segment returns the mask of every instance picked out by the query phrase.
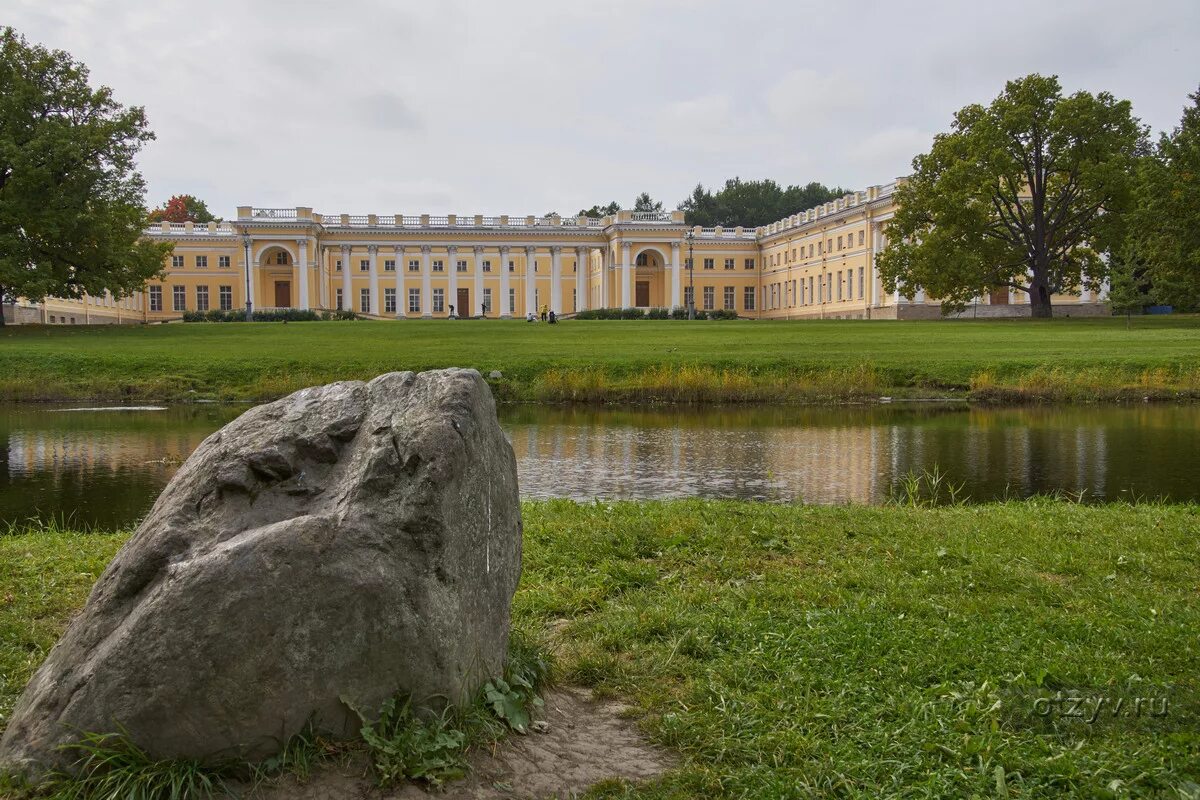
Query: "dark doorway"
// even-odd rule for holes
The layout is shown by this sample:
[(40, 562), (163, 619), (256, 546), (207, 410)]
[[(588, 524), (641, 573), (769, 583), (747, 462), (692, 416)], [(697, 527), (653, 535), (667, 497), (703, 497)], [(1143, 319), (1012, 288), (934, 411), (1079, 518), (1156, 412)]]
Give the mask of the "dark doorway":
[(1009, 305), (1009, 290), (1005, 288), (993, 290), (990, 294), (989, 301), (991, 305)]
[(635, 306), (640, 307), (648, 307), (650, 304), (650, 285), (649, 281), (636, 281)]
[(274, 285), (275, 289), (275, 307), (280, 308), (287, 308), (291, 307), (291, 286), (290, 281), (276, 281)]
[(469, 301), (469, 289), (465, 288), (457, 288), (457, 295), (456, 314), (461, 317), (471, 317), (471, 307)]

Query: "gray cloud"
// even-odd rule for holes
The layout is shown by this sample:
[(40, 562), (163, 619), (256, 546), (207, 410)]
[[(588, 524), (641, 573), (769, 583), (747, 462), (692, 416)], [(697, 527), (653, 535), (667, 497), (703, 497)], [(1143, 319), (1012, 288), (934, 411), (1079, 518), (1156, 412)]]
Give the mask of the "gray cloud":
[(36, 41), (67, 50), (91, 66), (93, 80), (112, 86), (122, 102), (145, 106), (158, 137), (140, 159), (154, 204), (179, 191), (201, 194), (218, 213), (229, 217), (237, 204), (310, 205), (333, 213), (539, 213), (551, 208), (566, 212), (614, 198), (628, 203), (643, 189), (673, 205), (698, 181), (713, 185), (734, 174), (797, 183), (818, 180), (857, 188), (897, 177), (963, 104), (989, 101), (1008, 79), (1034, 71), (1059, 74), (1067, 89), (1109, 90), (1133, 102), (1135, 112), (1156, 131), (1173, 127), (1199, 78), (1193, 43), (1200, 39), (1200, 5), (1193, 0), (1156, 0), (1131, 13), (1124, 0), (1018, 0), (998, 5), (939, 0), (904, 3), (864, 0), (855, 5), (791, 0), (609, 0), (599, 3), (352, 0), (280, 4), (211, 0), (201, 8), (182, 2), (7, 0), (5, 20)]

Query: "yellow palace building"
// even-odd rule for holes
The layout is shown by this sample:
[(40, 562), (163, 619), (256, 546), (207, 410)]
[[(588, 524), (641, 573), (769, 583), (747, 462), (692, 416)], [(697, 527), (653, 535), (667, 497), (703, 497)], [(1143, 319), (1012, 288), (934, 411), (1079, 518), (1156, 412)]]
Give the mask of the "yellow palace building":
[[(561, 315), (597, 308), (685, 308), (694, 289), (697, 310), (731, 310), (744, 317), (770, 319), (835, 318), (870, 319), (934, 318), (941, 316), (940, 305), (920, 292), (912, 298), (884, 291), (875, 267), (877, 254), (887, 246), (887, 223), (895, 211), (893, 183), (868, 188), (758, 228), (689, 227), (682, 212), (621, 212), (605, 217), (323, 214), (306, 207), (278, 208), (239, 207), (236, 221), (204, 224), (164, 222), (146, 230), (146, 236), (174, 244), (162, 277), (128, 298), (98, 297), (16, 304), (4, 310), (9, 321), (55, 324), (98, 324), (179, 320), (185, 311), (244, 309), (248, 296), (254, 309), (348, 309), (365, 316), (395, 319), (459, 316), (522, 317), (546, 307)], [(1027, 295), (1004, 291), (981, 297), (965, 316), (1028, 316)], [(1108, 313), (1101, 297), (1088, 293), (1054, 299), (1071, 314)]]

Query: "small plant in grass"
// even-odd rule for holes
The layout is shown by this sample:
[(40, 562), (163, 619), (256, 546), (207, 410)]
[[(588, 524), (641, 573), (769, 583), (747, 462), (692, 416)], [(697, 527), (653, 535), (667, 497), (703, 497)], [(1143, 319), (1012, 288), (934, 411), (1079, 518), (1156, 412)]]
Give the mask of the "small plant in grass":
[(423, 719), (415, 713), (409, 697), (400, 695), (388, 699), (383, 705), (376, 721), (370, 723), (359, 710), (347, 702), (362, 721), (361, 735), (369, 750), (379, 784), (385, 787), (406, 780), (420, 780), (435, 786), (464, 775), (466, 769), (465, 752), (467, 735), (456, 727), (453, 712), (449, 708), (441, 714)]
[(239, 765), (234, 762), (207, 763), (197, 759), (155, 759), (131, 741), (125, 731), (115, 733), (83, 733), (79, 741), (64, 746), (63, 750), (78, 756), (69, 773), (56, 775), (37, 788), (37, 796), (58, 800), (86, 800), (116, 798), (123, 800), (202, 800), (227, 795), (226, 779), (231, 778)]
[(548, 681), (550, 674), (550, 665), (541, 647), (527, 634), (519, 630), (514, 630), (510, 638), (509, 657), (505, 676), (488, 682), (482, 690), (483, 702), (506, 727), (521, 734), (526, 734), (534, 712), (544, 706), (538, 692)]
[(892, 505), (912, 507), (925, 507), (941, 505), (961, 505), (969, 499), (963, 492), (964, 485), (951, 483), (936, 464), (932, 468), (926, 469), (919, 474), (911, 470), (900, 478), (898, 482), (892, 486), (888, 502)]

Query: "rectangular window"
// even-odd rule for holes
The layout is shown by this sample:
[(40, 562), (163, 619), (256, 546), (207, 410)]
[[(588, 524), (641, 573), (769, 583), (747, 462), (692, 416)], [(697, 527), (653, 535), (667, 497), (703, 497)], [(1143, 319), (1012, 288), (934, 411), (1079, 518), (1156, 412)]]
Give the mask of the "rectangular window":
[(360, 291), (360, 312), (365, 313), (369, 313), (371, 310), (371, 297), (369, 288), (362, 288)]
[(409, 313), (414, 314), (420, 313), (421, 309), (421, 290), (418, 288), (410, 288), (408, 292), (408, 309)]
[(408, 270), (411, 272), (419, 272), (420, 268), (420, 261), (417, 259), (410, 259), (408, 263)]
[(684, 258), (684, 269), (691, 269), (693, 264), (693, 258)]
[(483, 293), (482, 304), (484, 313), (489, 313), (492, 309), (492, 290), (489, 288), (484, 288)]
[(813, 304), (814, 290), (814, 278), (811, 276), (809, 276), (808, 281), (808, 294), (809, 302)]
[(847, 299), (854, 299), (853, 278), (853, 270), (846, 270), (846, 283)]
[(715, 266), (715, 258), (704, 258), (703, 263), (703, 268), (707, 270), (712, 270)]
[(229, 268), (231, 265), (231, 260), (229, 256), (218, 256), (218, 268)]
[(384, 312), (390, 314), (396, 314), (396, 289), (392, 287), (383, 289), (384, 307)]
[(797, 250), (796, 248), (792, 248), (791, 253), (791, 259), (793, 262), (797, 260)]
[[(510, 315), (516, 313), (516, 296), (516, 291), (513, 287), (509, 289), (508, 306), (508, 311)], [(512, 262), (510, 262), (510, 271), (512, 266)]]
[(723, 308), (727, 310), (733, 310), (735, 307), (735, 287), (731, 286), (725, 286), (723, 292)]
[(684, 287), (684, 303), (685, 307), (691, 307), (693, 304), (693, 288), (689, 286)]
[(744, 309), (748, 311), (753, 311), (755, 308), (755, 287), (751, 286), (744, 287), (743, 302)]
[(799, 281), (799, 305), (803, 306), (808, 304), (808, 299), (806, 293), (806, 286), (805, 279), (801, 278)]
[(858, 233), (858, 245), (863, 246), (865, 242), (865, 232), (861, 230)]
[(335, 271), (340, 272), (343, 268), (342, 260), (338, 258), (335, 262)]
[(814, 247), (812, 243), (810, 243), (808, 249), (808, 254), (809, 258), (812, 258), (814, 254)]
[(209, 290), (207, 285), (205, 285), (196, 287), (196, 311), (209, 311)]
[(360, 272), (370, 272), (370, 259), (360, 259)]
[(818, 291), (818, 302), (823, 303), (825, 302), (825, 288), (824, 275), (819, 276)]
[(839, 270), (837, 273), (837, 298), (839, 301), (843, 299), (843, 282), (842, 271)]
[(396, 269), (396, 263), (395, 259), (385, 259), (384, 263), (384, 267), (385, 271), (394, 272)]
[(482, 260), (482, 272), (491, 272), (491, 260)]
[(153, 312), (161, 312), (163, 309), (163, 304), (162, 287), (159, 285), (152, 285), (148, 287), (149, 295), (149, 310)]
[(197, 268), (208, 268), (208, 260), (206, 255), (196, 255), (195, 258), (195, 264)]
[(186, 310), (186, 289), (182, 286), (173, 286), (173, 311), (182, 311)]
[[(508, 270), (511, 274), (515, 272), (515, 261), (511, 260), (508, 263)], [(509, 312), (514, 314), (515, 312)]]
[(443, 313), (445, 309), (445, 290), (442, 288), (435, 288), (431, 291), (433, 292), (432, 303), (432, 311), (435, 313)]
[(724, 268), (727, 270), (735, 270), (735, 258), (726, 258), (724, 261)]
[(858, 267), (858, 295), (860, 300), (864, 298), (865, 294), (864, 269), (863, 267)]
[(824, 255), (824, 242), (820, 240), (817, 244), (817, 255)]
[(705, 310), (714, 310), (714, 302), (715, 294), (714, 287), (710, 286), (703, 287), (703, 306)]
[(439, 259), (435, 259), (432, 263), (432, 272), (444, 272), (444, 262)]
[(335, 308), (340, 311), (344, 309), (343, 294), (343, 289), (338, 287), (335, 291)]
[(219, 306), (222, 311), (227, 311), (232, 309), (232, 287), (229, 285), (219, 286)]
[(467, 272), (467, 260), (457, 260), (456, 267), (456, 272), (463, 273)]
[(839, 235), (837, 238), (837, 250), (840, 251), (843, 249), (843, 236)]
[(744, 268), (748, 270), (753, 270), (755, 267), (755, 258), (746, 258), (744, 262)]
[(173, 255), (171, 258), (171, 266), (174, 268), (182, 268), (184, 265), (184, 257), (181, 255)]

